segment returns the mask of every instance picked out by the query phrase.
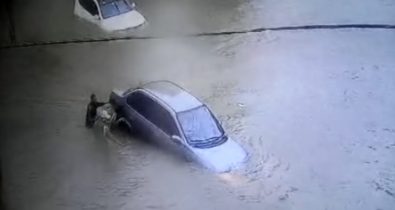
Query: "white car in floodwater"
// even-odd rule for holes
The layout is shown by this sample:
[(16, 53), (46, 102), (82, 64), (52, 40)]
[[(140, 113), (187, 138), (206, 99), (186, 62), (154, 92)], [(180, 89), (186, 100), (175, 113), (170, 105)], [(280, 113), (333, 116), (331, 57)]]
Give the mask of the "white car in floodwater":
[(137, 11), (135, 9), (135, 3), (131, 2), (128, 0), (75, 0), (74, 13), (78, 16), (86, 20), (96, 24), (105, 30), (110, 31), (122, 30), (136, 27), (141, 25), (145, 22), (145, 18)]
[(218, 172), (226, 172), (238, 167), (247, 159), (247, 154), (243, 148), (235, 141), (228, 137), (221, 125), (206, 105), (201, 102), (193, 96), (175, 84), (167, 81), (158, 81), (146, 84), (138, 88), (124, 91), (115, 90), (111, 93), (110, 100), (116, 110), (119, 121), (124, 121), (130, 129), (145, 138), (150, 139), (161, 145), (176, 149), (176, 151), (180, 151), (208, 168)]

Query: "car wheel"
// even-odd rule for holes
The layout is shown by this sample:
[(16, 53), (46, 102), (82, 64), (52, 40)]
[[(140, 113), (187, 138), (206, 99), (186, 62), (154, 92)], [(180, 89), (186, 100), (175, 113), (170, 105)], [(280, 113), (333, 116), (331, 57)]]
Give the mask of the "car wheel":
[(137, 128), (133, 126), (133, 123), (131, 123), (124, 118), (119, 118), (117, 122), (117, 127), (123, 132), (125, 132), (133, 136), (138, 137), (139, 137), (141, 133)]

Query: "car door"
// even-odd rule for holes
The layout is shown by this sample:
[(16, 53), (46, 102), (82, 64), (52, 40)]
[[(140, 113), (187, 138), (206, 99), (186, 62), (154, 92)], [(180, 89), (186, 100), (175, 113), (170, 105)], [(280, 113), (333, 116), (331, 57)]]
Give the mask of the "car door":
[(155, 137), (155, 130), (152, 124), (148, 119), (151, 114), (153, 108), (152, 107), (153, 102), (149, 95), (142, 90), (136, 90), (126, 95), (126, 101), (127, 105), (124, 111), (125, 117), (131, 125), (135, 132), (139, 135), (144, 138), (151, 139)]
[(153, 109), (152, 116), (150, 116), (150, 120), (155, 126), (157, 128), (156, 139), (158, 143), (170, 149), (175, 149), (179, 146), (179, 142), (177, 142), (173, 141), (172, 136), (180, 136), (175, 119), (174, 119), (172, 114), (172, 110), (168, 108), (166, 104), (162, 103), (158, 100), (156, 100), (156, 104), (152, 106)]
[(171, 138), (173, 135), (180, 136), (180, 133), (175, 118), (172, 114), (171, 109), (167, 108), (166, 104), (162, 103), (159, 99), (149, 93), (142, 90), (137, 90), (127, 95), (127, 102), (129, 110), (127, 118), (130, 119), (131, 126), (137, 128), (143, 137), (154, 141), (158, 144), (164, 147), (173, 151), (178, 150), (182, 144), (181, 142), (176, 142)]

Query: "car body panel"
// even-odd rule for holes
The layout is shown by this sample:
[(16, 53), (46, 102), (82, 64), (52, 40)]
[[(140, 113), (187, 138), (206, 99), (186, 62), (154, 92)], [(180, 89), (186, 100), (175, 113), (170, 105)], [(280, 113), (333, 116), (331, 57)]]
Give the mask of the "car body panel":
[(144, 16), (140, 14), (137, 10), (133, 9), (130, 11), (121, 14), (106, 18), (103, 18), (101, 10), (97, 0), (92, 0), (96, 7), (97, 14), (93, 15), (89, 12), (80, 4), (79, 0), (75, 0), (74, 10), (74, 14), (79, 17), (97, 25), (103, 29), (107, 31), (123, 30), (136, 27), (142, 25), (145, 21)]
[(228, 139), (225, 143), (215, 147), (204, 149), (190, 148), (197, 156), (200, 162), (204, 165), (215, 171), (222, 172), (226, 172), (236, 168), (242, 163), (246, 160), (247, 156), (246, 152), (241, 146), (232, 139)]
[(138, 12), (136, 10), (132, 10), (132, 11), (116, 16), (105, 19), (102, 20), (100, 24), (102, 28), (108, 31), (123, 30), (136, 27), (141, 25), (145, 22), (145, 18)]
[[(135, 89), (129, 89), (125, 91), (115, 90), (110, 94), (110, 102), (114, 105), (118, 115), (125, 118), (131, 125), (132, 129), (136, 129), (142, 133), (142, 137), (149, 139), (162, 146), (173, 151), (184, 153), (184, 156), (191, 157), (206, 167), (217, 172), (225, 172), (236, 168), (247, 159), (247, 153), (238, 143), (227, 137), (224, 132), (224, 136), (228, 140), (218, 145), (208, 148), (201, 149), (193, 147), (187, 143), (179, 121), (177, 117), (177, 111), (184, 111), (186, 107), (191, 108), (204, 105), (200, 101), (178, 86), (173, 83), (165, 81), (159, 81), (147, 84)], [(171, 121), (176, 124), (179, 141), (161, 129), (136, 111), (127, 102), (128, 97), (136, 93), (141, 94), (158, 104), (168, 112), (172, 118)], [(180, 106), (174, 103), (177, 101), (181, 102), (184, 100), (192, 100)], [(211, 116), (217, 121), (214, 115)]]
[(180, 112), (192, 109), (197, 107), (203, 105), (203, 103), (183, 89), (177, 85), (168, 81), (158, 81), (154, 82), (148, 83), (140, 87), (148, 91), (164, 102), (176, 112)]

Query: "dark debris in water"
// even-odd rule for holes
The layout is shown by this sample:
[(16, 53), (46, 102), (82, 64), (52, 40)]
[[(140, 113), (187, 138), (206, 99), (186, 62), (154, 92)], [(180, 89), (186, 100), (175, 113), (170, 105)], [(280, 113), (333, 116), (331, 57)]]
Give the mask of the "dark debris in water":
[(280, 196), (279, 195), (279, 200), (282, 201), (284, 201), (288, 199), (289, 197), (288, 193), (286, 193), (284, 194)]

